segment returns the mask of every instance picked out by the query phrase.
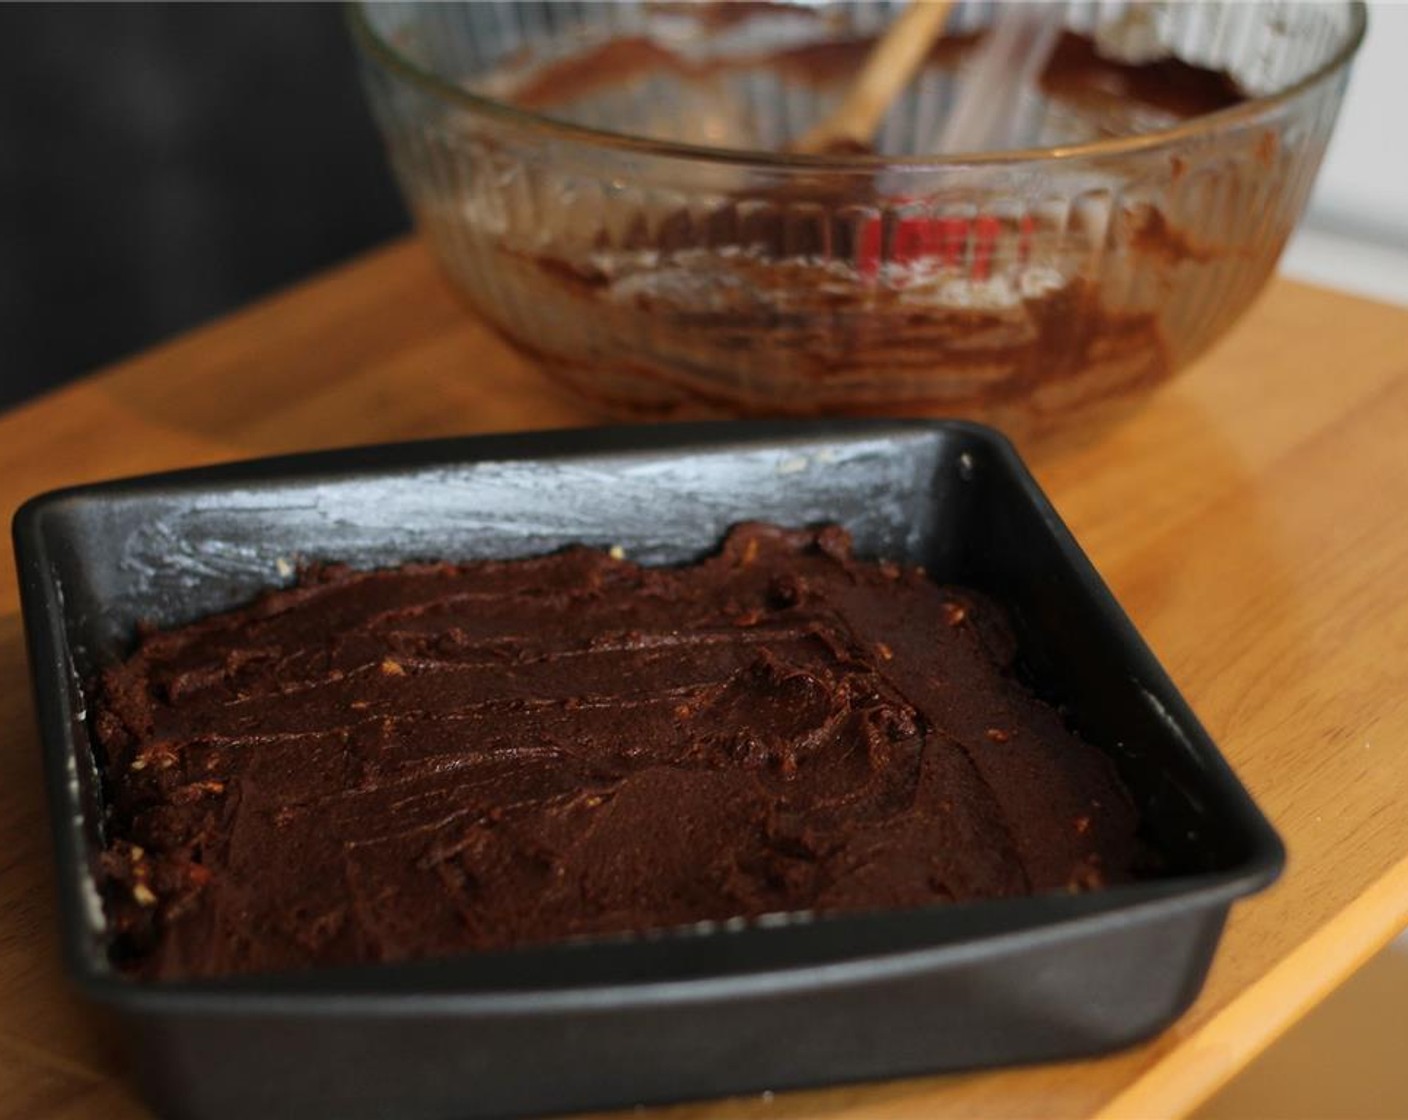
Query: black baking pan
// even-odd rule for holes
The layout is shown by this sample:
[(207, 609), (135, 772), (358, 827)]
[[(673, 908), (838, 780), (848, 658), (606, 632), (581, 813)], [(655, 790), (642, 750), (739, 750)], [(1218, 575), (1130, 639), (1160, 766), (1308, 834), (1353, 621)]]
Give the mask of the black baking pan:
[[(487, 437), (320, 453), (95, 485), (38, 497), (17, 513), (14, 531), (56, 844), (67, 966), (82, 992), (119, 1015), (142, 1090), (163, 1114), (210, 1117), (435, 1117), (536, 1114), (1089, 1055), (1150, 1037), (1187, 1007), (1201, 987), (1231, 902), (1271, 883), (1285, 860), (1280, 843), (1006, 441), (989, 430), (964, 423), (879, 421), (641, 427)], [(1098, 892), (723, 927), (408, 964), (205, 982), (134, 982), (109, 963), (93, 868), (102, 841), (102, 782), (85, 721), (84, 681), (129, 648), (138, 619), (169, 626), (244, 602), (314, 558), (378, 567), (418, 558), (507, 557), (543, 553), (574, 542), (623, 547), (642, 563), (678, 563), (710, 552), (730, 525), (746, 519), (846, 525), (862, 554), (921, 563), (939, 580), (990, 591), (1012, 609), (1025, 674), (1066, 710), (1075, 729), (1114, 758), (1143, 813), (1145, 838), (1163, 860), (1159, 877)]]

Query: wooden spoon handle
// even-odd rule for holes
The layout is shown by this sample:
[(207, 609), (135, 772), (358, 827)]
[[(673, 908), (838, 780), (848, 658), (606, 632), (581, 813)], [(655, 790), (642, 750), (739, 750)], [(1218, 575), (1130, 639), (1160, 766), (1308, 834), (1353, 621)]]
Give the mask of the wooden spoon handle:
[(872, 49), (847, 95), (837, 109), (793, 144), (791, 150), (802, 153), (817, 153), (849, 147), (868, 146), (876, 129), (896, 96), (907, 86), (944, 25), (953, 5), (952, 0), (911, 0)]

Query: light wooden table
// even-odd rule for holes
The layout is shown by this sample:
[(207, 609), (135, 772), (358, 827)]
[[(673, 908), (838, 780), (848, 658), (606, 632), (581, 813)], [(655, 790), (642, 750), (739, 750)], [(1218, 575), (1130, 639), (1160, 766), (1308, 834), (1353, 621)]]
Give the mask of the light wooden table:
[[(1279, 887), (1236, 910), (1202, 998), (1172, 1029), (1144, 1047), (1096, 1061), (681, 1106), (660, 1114), (685, 1118), (1132, 1116), (1180, 1115), (1212, 1092), (1408, 921), (1408, 312), (1278, 280), (1235, 332), (1137, 416), (1093, 445), (1035, 464), (1044, 486), (1290, 847), (1289, 871)], [(589, 418), (464, 312), (416, 243), (400, 244), (0, 417), (0, 517), (38, 491), (80, 481), (313, 447), (480, 431), (582, 424)], [(120, 1083), (111, 1030), (68, 995), (57, 961), (50, 853), (11, 555), (0, 549), (0, 1118), (129, 1117), (144, 1115)]]

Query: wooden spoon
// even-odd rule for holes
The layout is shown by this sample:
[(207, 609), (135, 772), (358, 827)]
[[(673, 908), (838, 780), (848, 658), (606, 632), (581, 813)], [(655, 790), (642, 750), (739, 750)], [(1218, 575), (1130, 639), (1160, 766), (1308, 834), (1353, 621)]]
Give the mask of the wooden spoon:
[(849, 91), (838, 108), (792, 144), (789, 150), (798, 153), (815, 154), (869, 151), (874, 134), (896, 96), (908, 85), (943, 27), (953, 5), (952, 0), (911, 0), (872, 49)]

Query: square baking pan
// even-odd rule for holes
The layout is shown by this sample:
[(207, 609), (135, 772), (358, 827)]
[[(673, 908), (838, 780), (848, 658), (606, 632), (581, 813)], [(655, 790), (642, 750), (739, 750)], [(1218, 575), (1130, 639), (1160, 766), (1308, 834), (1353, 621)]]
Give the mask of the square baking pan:
[[(865, 421), (658, 426), (494, 436), (309, 454), (89, 486), (37, 497), (16, 514), (14, 534), (54, 830), (67, 967), (82, 992), (119, 1015), (141, 1089), (163, 1114), (209, 1117), (433, 1117), (540, 1114), (1089, 1055), (1134, 1043), (1172, 1022), (1200, 990), (1231, 902), (1272, 882), (1285, 857), (1276, 837), (1006, 441), (988, 428), (957, 422)], [(752, 518), (796, 525), (838, 521), (853, 533), (858, 554), (925, 564), (934, 578), (987, 590), (1012, 610), (1023, 671), (1087, 740), (1112, 756), (1141, 810), (1145, 839), (1162, 861), (1158, 877), (1097, 891), (883, 912), (787, 919), (404, 964), (197, 982), (134, 982), (110, 964), (94, 869), (103, 836), (103, 777), (85, 721), (85, 681), (128, 651), (139, 619), (170, 627), (245, 602), (315, 558), (382, 567), (410, 560), (526, 556), (577, 543), (623, 547), (641, 563), (679, 564), (711, 552), (731, 524)]]

